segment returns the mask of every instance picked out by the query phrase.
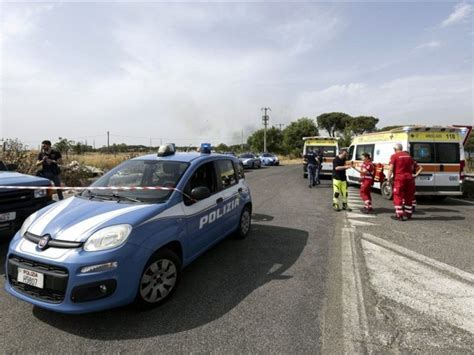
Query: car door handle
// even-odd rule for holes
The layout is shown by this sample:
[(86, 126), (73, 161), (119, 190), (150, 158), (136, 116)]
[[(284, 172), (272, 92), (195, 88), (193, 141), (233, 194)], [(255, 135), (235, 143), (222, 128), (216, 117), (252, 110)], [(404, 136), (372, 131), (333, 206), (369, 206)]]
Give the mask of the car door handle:
[(223, 203), (223, 198), (221, 197), (222, 198), (218, 198), (216, 201), (217, 204)]

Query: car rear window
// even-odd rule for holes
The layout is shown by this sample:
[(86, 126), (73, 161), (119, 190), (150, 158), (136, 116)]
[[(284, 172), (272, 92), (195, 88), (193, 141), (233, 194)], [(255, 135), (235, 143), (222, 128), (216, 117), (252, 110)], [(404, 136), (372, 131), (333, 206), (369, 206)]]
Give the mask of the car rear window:
[(437, 149), (437, 162), (442, 163), (459, 163), (460, 158), (459, 155), (459, 144), (455, 143), (436, 143)]

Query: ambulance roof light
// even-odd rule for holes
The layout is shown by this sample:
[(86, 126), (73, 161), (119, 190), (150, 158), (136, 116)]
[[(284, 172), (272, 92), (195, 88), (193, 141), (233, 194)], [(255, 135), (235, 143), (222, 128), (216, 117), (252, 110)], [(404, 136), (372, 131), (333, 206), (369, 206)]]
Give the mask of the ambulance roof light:
[(169, 143), (167, 144), (161, 145), (158, 150), (157, 156), (160, 157), (174, 155), (176, 151), (175, 144), (173, 143)]
[(410, 126), (404, 126), (403, 129), (403, 131), (408, 132), (412, 131), (412, 127)]

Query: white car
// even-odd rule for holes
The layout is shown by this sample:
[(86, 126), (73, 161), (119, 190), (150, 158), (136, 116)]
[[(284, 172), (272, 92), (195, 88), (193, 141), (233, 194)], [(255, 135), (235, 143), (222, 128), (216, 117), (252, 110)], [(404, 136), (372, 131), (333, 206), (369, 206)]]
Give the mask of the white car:
[(279, 160), (277, 156), (275, 154), (271, 153), (261, 153), (259, 157), (260, 157), (261, 160), (263, 165), (268, 166), (278, 166), (279, 164)]

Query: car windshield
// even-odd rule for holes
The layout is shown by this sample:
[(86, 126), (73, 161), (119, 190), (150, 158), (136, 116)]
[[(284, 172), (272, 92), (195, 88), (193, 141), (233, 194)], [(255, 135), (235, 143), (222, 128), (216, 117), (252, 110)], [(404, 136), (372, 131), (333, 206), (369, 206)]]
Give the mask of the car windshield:
[[(134, 160), (128, 160), (110, 171), (91, 185), (90, 187), (162, 187), (175, 188), (189, 164), (184, 162), (168, 161)], [(166, 201), (174, 190), (161, 189), (151, 190), (123, 190), (117, 189), (103, 190), (91, 189), (85, 190), (81, 195), (86, 198), (115, 199), (126, 202), (136, 202), (157, 203)]]
[(254, 158), (254, 155), (252, 154), (243, 154), (238, 157), (240, 158)]
[(274, 157), (274, 155), (269, 153), (265, 153), (261, 155), (264, 157)]

